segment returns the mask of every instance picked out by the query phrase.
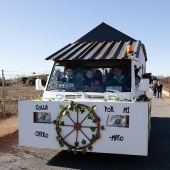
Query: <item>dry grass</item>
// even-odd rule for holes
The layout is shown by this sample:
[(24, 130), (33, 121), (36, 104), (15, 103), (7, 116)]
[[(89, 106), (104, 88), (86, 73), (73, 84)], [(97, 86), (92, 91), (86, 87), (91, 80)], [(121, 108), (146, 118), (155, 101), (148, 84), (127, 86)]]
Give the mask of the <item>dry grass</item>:
[[(5, 91), (4, 96), (5, 96), (3, 99), (2, 93), (0, 93), (0, 120), (2, 117), (6, 117), (17, 116), (18, 112), (18, 101), (21, 100), (31, 100), (37, 98), (38, 96), (42, 96), (43, 91), (35, 90), (35, 87), (33, 86), (26, 86), (22, 85), (18, 86), (19, 85), (12, 85), (14, 86), (9, 86), (5, 87)], [(0, 88), (0, 92), (4, 92), (1, 86)], [(3, 101), (5, 100), (5, 105), (3, 105)]]

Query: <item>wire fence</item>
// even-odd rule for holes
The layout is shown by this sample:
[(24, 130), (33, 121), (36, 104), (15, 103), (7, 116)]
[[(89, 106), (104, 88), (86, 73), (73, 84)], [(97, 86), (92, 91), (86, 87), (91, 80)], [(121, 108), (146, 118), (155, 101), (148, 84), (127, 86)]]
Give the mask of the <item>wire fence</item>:
[(15, 115), (17, 116), (18, 112), (18, 101), (21, 100), (32, 100), (37, 98), (38, 97), (42, 96), (43, 91), (35, 90), (35, 86), (27, 85), (23, 84), (23, 82), (21, 82), (21, 77), (23, 76), (15, 75), (4, 74), (4, 72), (2, 69), (2, 74), (0, 77), (0, 118), (6, 117), (10, 116)]
[(170, 77), (166, 77), (168, 78), (163, 78), (157, 80), (163, 85), (163, 90), (168, 91), (166, 92), (170, 92)]

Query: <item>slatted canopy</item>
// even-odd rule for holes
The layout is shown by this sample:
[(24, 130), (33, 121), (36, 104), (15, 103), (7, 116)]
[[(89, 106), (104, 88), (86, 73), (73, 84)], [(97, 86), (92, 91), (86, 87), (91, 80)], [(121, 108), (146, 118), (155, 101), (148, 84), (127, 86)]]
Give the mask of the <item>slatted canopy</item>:
[(101, 24), (83, 36), (73, 43), (69, 44), (53, 54), (46, 58), (46, 60), (62, 61), (79, 60), (102, 60), (123, 59), (132, 59), (132, 57), (128, 57), (126, 50), (128, 45), (132, 45), (134, 50), (134, 54), (133, 59), (134, 57), (138, 58), (140, 47), (142, 47), (145, 57), (146, 61), (147, 59), (146, 51), (144, 46), (141, 42), (134, 39), (119, 31), (104, 23), (101, 23)]

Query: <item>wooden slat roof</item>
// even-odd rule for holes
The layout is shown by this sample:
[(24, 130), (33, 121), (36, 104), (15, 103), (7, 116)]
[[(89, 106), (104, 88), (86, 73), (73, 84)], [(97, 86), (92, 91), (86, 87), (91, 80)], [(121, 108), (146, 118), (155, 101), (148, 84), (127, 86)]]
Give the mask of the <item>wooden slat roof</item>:
[(140, 48), (141, 46), (144, 52), (145, 58), (147, 61), (146, 51), (144, 46), (140, 41), (136, 41), (136, 40), (130, 37), (111, 27), (104, 23), (102, 23), (91, 31), (73, 43), (69, 44), (53, 54), (46, 58), (46, 60), (62, 61), (67, 60), (85, 60), (116, 59), (123, 59), (121, 58), (127, 59), (131, 59), (131, 57), (128, 57), (126, 51), (128, 45), (132, 45), (134, 50), (134, 57), (138, 58)]

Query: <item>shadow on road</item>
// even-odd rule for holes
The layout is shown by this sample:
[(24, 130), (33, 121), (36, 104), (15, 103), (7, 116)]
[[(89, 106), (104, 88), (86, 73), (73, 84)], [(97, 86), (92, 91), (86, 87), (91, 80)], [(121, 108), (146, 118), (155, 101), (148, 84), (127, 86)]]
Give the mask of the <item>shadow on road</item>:
[(70, 154), (66, 151), (61, 152), (50, 160), (46, 165), (55, 166), (68, 168), (83, 169), (89, 169), (87, 170), (94, 169), (128, 169), (155, 169), (153, 170), (160, 169), (170, 169), (170, 118), (161, 118), (155, 117), (151, 119), (152, 124), (151, 131), (151, 139), (149, 143), (149, 150), (148, 157), (138, 156), (123, 155), (113, 154), (89, 153), (83, 154), (79, 151), (77, 155)]

